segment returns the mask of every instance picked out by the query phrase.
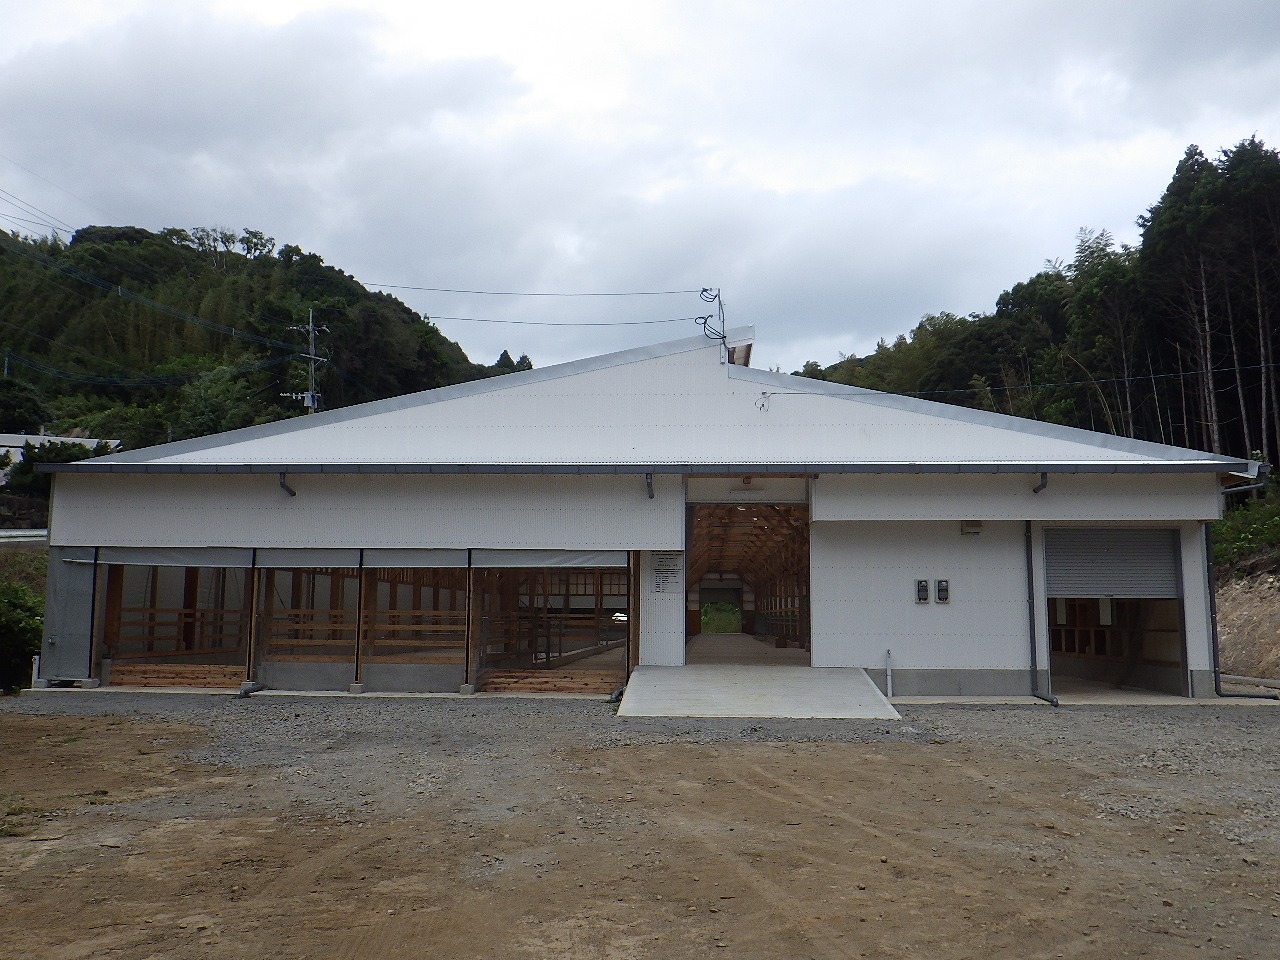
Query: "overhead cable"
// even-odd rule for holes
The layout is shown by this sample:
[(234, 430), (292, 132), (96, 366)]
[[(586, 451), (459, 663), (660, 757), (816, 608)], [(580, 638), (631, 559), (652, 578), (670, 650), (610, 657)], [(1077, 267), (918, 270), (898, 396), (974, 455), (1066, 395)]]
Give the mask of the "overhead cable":
[(1253, 365), (1216, 367), (1208, 371), (1198, 370), (1155, 373), (1126, 377), (1103, 378), (1041, 383), (957, 388), (921, 391), (901, 391), (901, 395), (918, 396), (926, 396), (944, 394), (966, 394), (985, 391), (998, 392), (1023, 391), (1059, 387), (1148, 382), (1152, 380), (1201, 376), (1206, 372), (1215, 373), (1261, 370), (1280, 368), (1280, 362)]
[(64, 221), (5, 190), (0, 189), (0, 195), (13, 205), (25, 208), (25, 212), (32, 212), (44, 217), (48, 221), (52, 221), (49, 225), (57, 224), (59, 229), (74, 233), (74, 227)]
[(15, 252), (74, 279), (176, 319), (190, 322), (202, 327), (242, 340), (277, 349), (296, 351), (298, 346), (268, 337), (250, 333), (189, 313), (159, 302), (89, 273), (62, 261), (14, 243), (11, 238), (0, 233), (0, 242)]
[(433, 322), (440, 321), (456, 321), (558, 327), (608, 327), (675, 323), (693, 321), (704, 322), (711, 317), (687, 317), (629, 321), (554, 322), (548, 321), (536, 321), (490, 318), (456, 317), (442, 317), (433, 316), (426, 318)]
[[(188, 384), (214, 371), (207, 370), (187, 375), (159, 376), (117, 377), (67, 371), (15, 353), (6, 351), (5, 358), (9, 363), (15, 363), (42, 374), (59, 379), (94, 385), (124, 387), (171, 386)], [(235, 375), (269, 368), (294, 359), (299, 354), (290, 354), (228, 369), (229, 373)]]
[(471, 295), (522, 297), (558, 297), (567, 298), (590, 297), (622, 297), (679, 295), (700, 293), (700, 289), (646, 291), (592, 292), (538, 292), (498, 291), (450, 288), (442, 288), (365, 282), (366, 287)]
[(70, 191), (20, 163), (8, 156), (0, 154), (0, 158), (24, 171), (39, 180), (75, 199), (85, 204), (91, 208), (110, 217), (106, 211), (84, 198)]

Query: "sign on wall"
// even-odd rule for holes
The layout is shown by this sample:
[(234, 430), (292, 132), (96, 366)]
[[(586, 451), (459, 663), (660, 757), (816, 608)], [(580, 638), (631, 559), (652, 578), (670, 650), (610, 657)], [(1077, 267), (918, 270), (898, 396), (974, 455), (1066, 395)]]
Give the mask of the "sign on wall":
[(652, 577), (652, 593), (657, 594), (671, 594), (681, 592), (680, 577), (683, 554), (679, 552), (666, 551), (651, 553), (650, 558)]

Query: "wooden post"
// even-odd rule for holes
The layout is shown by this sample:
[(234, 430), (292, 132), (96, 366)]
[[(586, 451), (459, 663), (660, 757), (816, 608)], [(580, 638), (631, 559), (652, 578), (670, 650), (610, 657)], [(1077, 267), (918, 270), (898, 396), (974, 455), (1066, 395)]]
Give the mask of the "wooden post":
[(256, 558), (257, 548), (251, 550), (251, 565), (247, 573), (249, 591), (249, 613), (248, 630), (245, 648), (245, 682), (253, 682), (255, 667), (255, 653), (259, 624), (259, 571), (256, 565)]
[[(362, 649), (365, 640), (366, 594), (366, 587), (368, 576), (364, 566), (364, 552), (362, 548), (358, 553), (356, 614), (354, 636), (354, 683), (360, 683), (362, 675)], [(374, 595), (375, 607), (377, 599), (377, 592), (375, 587)]]
[(466, 617), (465, 648), (466, 652), (464, 682), (472, 686), (473, 692), (478, 685), (481, 640), (479, 616), (481, 603), (477, 591), (478, 574), (475, 568), (469, 566), (467, 573), (467, 586), (465, 600)]
[(640, 555), (639, 551), (630, 551), (628, 569), (628, 606), (627, 610), (628, 622), (628, 640), (627, 677), (639, 664), (639, 649), (641, 597), (642, 592)]
[(601, 625), (603, 602), (603, 580), (604, 574), (602, 570), (597, 568), (594, 572), (594, 606), (593, 629), (597, 643), (601, 643)]
[(184, 572), (184, 579), (182, 609), (180, 616), (180, 629), (181, 645), (184, 650), (190, 650), (195, 646), (196, 636), (196, 611), (198, 606), (200, 570), (198, 567), (185, 567)]
[(146, 648), (148, 652), (154, 651), (155, 645), (157, 612), (159, 601), (159, 567), (152, 565), (149, 569), (149, 602), (150, 612), (147, 618), (147, 637)]
[(120, 639), (121, 614), (123, 595), (123, 567), (119, 565), (108, 565), (107, 572), (106, 601), (104, 616), (103, 635), (107, 656), (113, 659), (117, 656)]

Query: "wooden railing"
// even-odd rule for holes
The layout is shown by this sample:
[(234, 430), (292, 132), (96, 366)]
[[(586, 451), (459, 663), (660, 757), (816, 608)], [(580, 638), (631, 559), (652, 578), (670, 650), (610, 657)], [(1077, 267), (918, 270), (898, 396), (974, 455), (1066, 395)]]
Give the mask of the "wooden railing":
[(114, 661), (133, 660), (216, 659), (225, 661), (229, 656), (243, 659), (246, 640), (245, 617), (241, 611), (221, 609), (197, 610), (178, 608), (125, 608), (120, 611), (119, 628), (107, 632), (105, 656)]
[(487, 669), (512, 669), (546, 667), (612, 648), (626, 641), (626, 624), (596, 617), (595, 613), (564, 613), (541, 611), (530, 611), (521, 613), (484, 616), (481, 621), (482, 665)]
[(386, 663), (464, 664), (466, 652), (466, 613), (462, 611), (380, 610), (366, 615), (362, 635), (361, 657), (369, 662)]

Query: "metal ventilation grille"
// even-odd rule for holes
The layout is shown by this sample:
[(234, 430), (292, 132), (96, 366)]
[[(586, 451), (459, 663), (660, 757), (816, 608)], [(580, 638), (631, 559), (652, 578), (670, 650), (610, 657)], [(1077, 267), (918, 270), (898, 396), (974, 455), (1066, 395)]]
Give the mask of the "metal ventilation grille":
[(1178, 598), (1181, 592), (1178, 531), (1171, 529), (1071, 529), (1046, 529), (1045, 534), (1047, 592), (1050, 597)]

